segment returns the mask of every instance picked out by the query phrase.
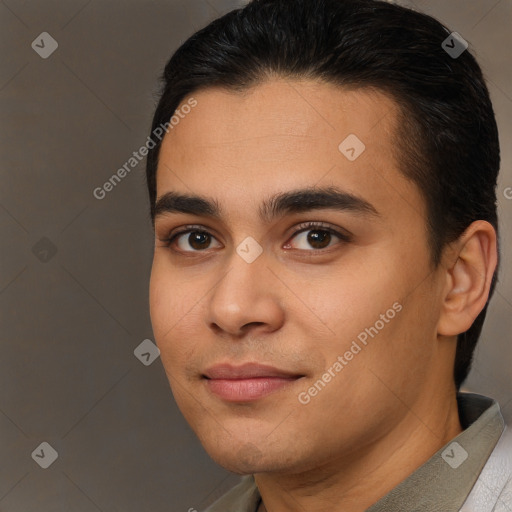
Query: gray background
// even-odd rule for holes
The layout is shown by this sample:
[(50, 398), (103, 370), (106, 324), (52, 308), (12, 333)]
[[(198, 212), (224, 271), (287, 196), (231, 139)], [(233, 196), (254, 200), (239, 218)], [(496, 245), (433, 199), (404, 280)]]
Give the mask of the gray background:
[[(153, 339), (148, 310), (148, 285), (153, 245), (142, 162), (101, 201), (93, 197), (92, 190), (101, 186), (146, 140), (156, 99), (157, 79), (170, 55), (188, 36), (214, 18), (241, 4), (235, 0), (107, 0), (55, 0), (47, 1), (6, 0), (0, 1), (0, 40), (2, 64), (0, 68), (1, 142), (0, 226), (2, 241), (0, 284), (1, 319), (0, 398), (0, 512), (185, 511), (203, 509), (240, 479), (211, 462), (175, 406), (160, 359), (146, 367), (134, 355), (134, 350), (144, 339)], [(512, 423), (512, 277), (510, 272), (512, 204), (503, 194), (512, 183), (510, 139), (512, 134), (511, 0), (416, 1), (405, 3), (433, 15), (468, 40), (487, 77), (501, 133), (502, 169), (498, 193), (503, 259), (501, 276), (476, 356), (476, 364), (464, 388), (498, 398), (508, 421)], [(41, 469), (31, 455), (42, 442), (48, 442), (58, 453), (58, 459), (47, 469)], [(43, 60), (30, 45), (44, 31), (59, 43), (56, 52)]]

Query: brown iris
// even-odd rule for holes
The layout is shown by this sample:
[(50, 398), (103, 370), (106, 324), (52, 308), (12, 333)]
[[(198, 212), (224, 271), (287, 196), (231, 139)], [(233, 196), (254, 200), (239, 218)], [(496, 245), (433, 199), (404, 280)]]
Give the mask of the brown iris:
[(320, 249), (324, 248), (328, 246), (331, 240), (331, 235), (328, 231), (322, 230), (310, 230), (310, 231), (307, 237), (308, 242), (314, 247)]
[(188, 239), (190, 246), (197, 250), (203, 249), (207, 248), (210, 244), (210, 236), (208, 233), (195, 231), (190, 233)]

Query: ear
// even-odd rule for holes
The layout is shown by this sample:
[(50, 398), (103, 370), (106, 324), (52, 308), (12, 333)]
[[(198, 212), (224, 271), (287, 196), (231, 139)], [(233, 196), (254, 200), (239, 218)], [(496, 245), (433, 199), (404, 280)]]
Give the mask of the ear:
[(487, 302), (493, 275), (497, 265), (498, 255), (496, 231), (490, 223), (479, 220), (472, 223), (455, 243), (451, 245), (447, 255), (446, 274), (446, 285), (443, 293), (438, 328), (438, 335), (451, 336), (457, 335), (468, 330)]

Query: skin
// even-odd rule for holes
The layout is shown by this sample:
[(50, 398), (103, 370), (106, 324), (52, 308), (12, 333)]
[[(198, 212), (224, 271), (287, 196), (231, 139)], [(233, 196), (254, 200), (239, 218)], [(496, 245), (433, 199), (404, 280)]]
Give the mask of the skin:
[[(325, 83), (274, 78), (241, 94), (211, 87), (193, 94), (199, 104), (163, 139), (157, 174), (157, 198), (170, 191), (213, 197), (224, 209), (221, 220), (181, 213), (164, 213), (155, 219), (155, 248), (150, 287), (150, 306), (154, 334), (176, 403), (210, 456), (226, 469), (241, 474), (254, 474), (264, 502), (260, 511), (363, 512), (421, 465), (461, 431), (452, 376), (457, 334), (467, 329), (485, 305), (496, 260), (496, 233), (485, 221), (475, 221), (458, 241), (446, 248), (440, 267), (433, 269), (427, 242), (425, 202), (419, 190), (399, 172), (395, 144), (397, 106), (389, 97), (375, 90), (347, 90)], [(263, 363), (304, 375), (301, 379), (257, 401), (231, 404), (210, 393), (201, 374), (216, 363), (240, 364), (247, 361)], [(308, 187), (334, 186), (364, 198), (378, 210), (379, 217), (327, 209), (288, 214), (265, 223), (258, 217), (259, 204), (273, 194)], [(350, 347), (353, 340), (397, 302), (403, 307), (308, 404), (301, 404), (297, 396), (312, 386)], [(318, 228), (295, 235), (299, 223), (315, 220), (352, 236), (348, 243), (333, 235), (324, 250), (310, 244), (307, 235)], [(187, 224), (197, 224), (212, 235), (209, 247), (198, 250), (184, 233), (171, 247), (161, 240)], [(356, 134), (367, 148), (355, 161), (349, 161), (337, 147), (349, 134)], [(249, 264), (235, 250), (248, 235), (258, 242), (264, 252)]]

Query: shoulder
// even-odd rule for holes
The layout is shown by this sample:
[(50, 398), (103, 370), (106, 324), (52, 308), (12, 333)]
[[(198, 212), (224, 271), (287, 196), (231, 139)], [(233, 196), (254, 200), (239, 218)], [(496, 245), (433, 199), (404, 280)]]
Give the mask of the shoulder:
[(512, 426), (507, 426), (481, 472), (479, 477), (460, 512), (507, 512), (511, 510), (512, 506)]
[(260, 495), (253, 477), (252, 475), (242, 477), (242, 481), (208, 507), (204, 512), (255, 512), (258, 503), (260, 498)]

